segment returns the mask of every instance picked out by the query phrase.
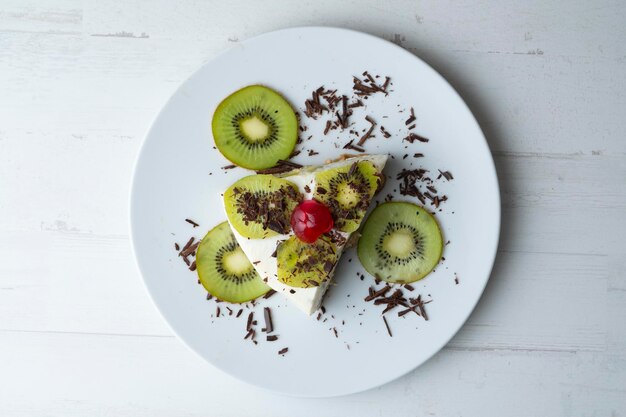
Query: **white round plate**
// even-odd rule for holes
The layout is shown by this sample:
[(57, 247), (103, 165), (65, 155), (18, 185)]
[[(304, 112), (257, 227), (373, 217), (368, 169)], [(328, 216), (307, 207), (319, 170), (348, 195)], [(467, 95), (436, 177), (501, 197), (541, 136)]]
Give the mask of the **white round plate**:
[[(131, 197), (131, 223), (134, 252), (150, 296), (175, 333), (205, 360), (231, 375), (252, 384), (290, 395), (316, 397), (343, 395), (373, 388), (411, 371), (441, 349), (461, 327), (480, 298), (491, 271), (497, 248), (500, 223), (499, 191), (493, 160), (482, 132), (467, 106), (449, 84), (424, 62), (394, 44), (366, 34), (337, 28), (309, 27), (277, 31), (244, 41), (202, 67), (178, 89), (155, 120), (138, 157)], [(174, 242), (184, 245), (190, 236), (201, 238), (210, 228), (225, 220), (220, 193), (237, 179), (251, 173), (241, 168), (220, 169), (230, 163), (215, 149), (210, 128), (212, 113), (220, 101), (234, 91), (249, 84), (264, 84), (282, 93), (300, 112), (314, 89), (322, 85), (352, 96), (352, 75), (360, 76), (364, 71), (393, 79), (388, 96), (379, 93), (366, 100), (366, 108), (356, 108), (351, 118), (359, 132), (370, 126), (363, 118), (368, 114), (393, 135), (386, 140), (378, 129), (365, 146), (367, 153), (388, 153), (393, 156), (385, 171), (389, 179), (378, 199), (392, 193), (396, 200), (409, 200), (393, 191), (399, 187), (395, 176), (401, 168), (425, 167), (436, 178), (439, 169), (452, 172), (454, 180), (438, 179), (436, 189), (449, 197), (436, 214), (448, 244), (444, 251), (445, 260), (433, 273), (415, 284), (412, 295), (434, 300), (427, 305), (428, 322), (414, 314), (398, 317), (396, 311), (386, 314), (393, 336), (389, 338), (381, 314), (382, 307), (363, 302), (373, 278), (358, 279), (357, 272), (364, 272), (353, 248), (345, 253), (335, 275), (336, 284), (325, 299), (325, 321), (306, 316), (279, 295), (260, 300), (254, 308), (259, 344), (244, 339), (248, 309), (239, 318), (228, 316), (227, 306), (238, 312), (238, 307), (220, 303), (221, 316), (216, 318), (217, 303), (205, 299), (205, 292), (174, 250)], [(305, 150), (293, 160), (304, 164), (319, 164), (340, 154), (351, 134), (334, 129), (324, 137), (325, 118), (315, 121), (302, 117), (308, 128), (302, 138), (313, 137), (301, 145)], [(278, 341), (268, 343), (261, 332), (264, 306), (271, 306)], [(430, 139), (428, 143), (402, 141), (408, 131), (405, 122), (412, 106), (417, 117), (415, 132)], [(201, 227), (192, 228), (185, 218), (194, 219)], [(284, 356), (276, 354), (283, 346), (290, 349)], [(308, 149), (318, 151), (320, 155), (308, 156)], [(413, 158), (414, 153), (424, 153), (424, 158)]]

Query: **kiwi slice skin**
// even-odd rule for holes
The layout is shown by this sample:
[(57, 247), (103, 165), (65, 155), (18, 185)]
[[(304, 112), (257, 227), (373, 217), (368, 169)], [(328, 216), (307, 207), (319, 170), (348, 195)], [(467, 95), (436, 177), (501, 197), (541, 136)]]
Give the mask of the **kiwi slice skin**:
[(405, 202), (388, 202), (380, 205), (374, 209), (365, 222), (357, 249), (358, 256), (365, 269), (372, 275), (387, 282), (398, 283), (409, 283), (422, 279), (432, 271), (441, 258), (443, 247), (443, 240), (440, 228), (435, 218), (423, 208), (414, 204)]
[(288, 233), (290, 229), (290, 220), (292, 211), (303, 198), (296, 185), (287, 180), (270, 175), (257, 174), (245, 177), (237, 181), (224, 192), (224, 204), (227, 216), (231, 224), (239, 234), (245, 237), (259, 239)]
[(235, 164), (245, 168), (258, 170), (275, 166), (278, 160), (287, 160), (292, 153), (298, 137), (298, 123), (295, 112), (291, 106), (280, 94), (269, 88), (259, 85), (253, 85), (243, 88), (233, 93), (222, 101), (215, 110), (212, 121), (212, 132), (216, 146), (225, 157)]
[(241, 303), (249, 301), (267, 293), (270, 289), (263, 281), (238, 244), (227, 222), (223, 222), (208, 232), (198, 247), (196, 259), (197, 272), (201, 283), (210, 294), (221, 300), (233, 303)]
[(335, 227), (344, 232), (353, 232), (357, 230), (370, 204), (371, 200), (379, 187), (380, 178), (376, 168), (370, 161), (360, 161), (353, 164), (317, 173), (315, 177), (316, 183), (314, 198), (327, 206), (333, 215)]
[(325, 238), (319, 238), (313, 243), (306, 243), (299, 240), (296, 236), (293, 236), (278, 245), (277, 252), (278, 274), (278, 280), (287, 285), (294, 287), (302, 288), (315, 287), (320, 285), (328, 279), (338, 260), (337, 254), (337, 250), (333, 244)]

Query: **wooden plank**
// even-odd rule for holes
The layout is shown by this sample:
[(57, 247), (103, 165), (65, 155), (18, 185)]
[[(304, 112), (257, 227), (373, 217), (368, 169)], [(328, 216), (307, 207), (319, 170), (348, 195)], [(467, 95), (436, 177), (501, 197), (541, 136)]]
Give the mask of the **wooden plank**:
[[(298, 3), (280, 0), (258, 4), (247, 1), (211, 2), (155, 0), (147, 7), (145, 1), (4, 0), (0, 6), (0, 318), (0, 416), (60, 415), (186, 416), (399, 415), (609, 415), (620, 416), (626, 408), (626, 283), (625, 223), (622, 219), (626, 205), (626, 120), (623, 116), (626, 86), (625, 5), (607, 0), (592, 2), (508, 2), (396, 1), (391, 8), (379, 1)], [(479, 120), (495, 153), (503, 197), (503, 237), (493, 277), (476, 312), (444, 351), (414, 373), (380, 389), (347, 398), (320, 401), (281, 398), (243, 385), (216, 371), (186, 351), (166, 327), (145, 294), (130, 255), (126, 220), (128, 183), (137, 149), (150, 122), (177, 86), (200, 65), (244, 38), (281, 27), (318, 24), (342, 26), (373, 33), (393, 41), (427, 60), (457, 88)]]
[(45, 2), (34, 0), (3, 0), (0, 10), (0, 32), (2, 39), (6, 33), (16, 33), (27, 34), (44, 33), (53, 35), (81, 34), (83, 19), (83, 3), (79, 0), (57, 0)]
[(445, 350), (416, 371), (386, 386), (350, 397), (320, 400), (293, 398), (275, 395), (243, 384), (202, 363), (173, 338), (69, 335), (32, 333), (0, 332), (0, 365), (7, 378), (0, 378), (0, 414), (14, 417), (27, 417), (38, 415), (73, 417), (94, 416), (186, 416), (293, 416), (296, 411), (299, 416), (383, 415), (388, 416), (423, 415), (504, 415), (514, 417), (533, 415), (619, 415), (626, 405), (626, 391), (622, 383), (626, 375), (626, 362), (623, 357), (608, 361), (606, 357), (596, 352), (481, 352), (461, 350)]
[(115, 236), (97, 236), (67, 232), (40, 232), (33, 234), (18, 233), (4, 234), (0, 241), (1, 262), (0, 273), (0, 314), (3, 318), (0, 328), (4, 329), (65, 332), (157, 335), (172, 335), (152, 305), (140, 279), (132, 257), (128, 239)]
[[(605, 351), (607, 334), (620, 322), (613, 316), (621, 309), (610, 310), (599, 306), (607, 306), (608, 256), (590, 256), (534, 253), (528, 252), (499, 252), (492, 277), (478, 307), (466, 325), (450, 344), (452, 348), (564, 351)], [(464, 277), (460, 277), (461, 285)]]

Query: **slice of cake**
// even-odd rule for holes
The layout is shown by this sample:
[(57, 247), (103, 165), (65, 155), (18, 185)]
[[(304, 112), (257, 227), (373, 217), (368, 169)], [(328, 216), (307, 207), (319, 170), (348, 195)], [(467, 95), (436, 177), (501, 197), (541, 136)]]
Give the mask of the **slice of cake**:
[(236, 182), (224, 194), (224, 207), (233, 233), (241, 248), (264, 281), (272, 288), (292, 301), (302, 310), (310, 315), (317, 310), (332, 280), (335, 268), (352, 233), (358, 229), (377, 191), (381, 189), (384, 182), (382, 172), (388, 155), (362, 155), (319, 166), (308, 166), (280, 175), (251, 175)]

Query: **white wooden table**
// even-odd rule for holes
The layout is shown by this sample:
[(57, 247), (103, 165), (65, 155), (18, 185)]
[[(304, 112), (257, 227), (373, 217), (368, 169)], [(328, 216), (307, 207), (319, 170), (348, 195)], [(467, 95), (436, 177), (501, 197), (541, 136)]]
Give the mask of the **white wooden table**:
[[(273, 416), (626, 416), (626, 3), (618, 1), (347, 1), (76, 0), (0, 0), (0, 416)], [(441, 353), (408, 376), (373, 391), (342, 398), (315, 400), (285, 398), (249, 387), (212, 368), (185, 348), (165, 325), (142, 287), (130, 250), (128, 224), (128, 191), (133, 163), (146, 130), (165, 100), (194, 69), (240, 40), (270, 30), (297, 25), (330, 25), (354, 28), (396, 41), (434, 66), (462, 93), (484, 129), (498, 165), (503, 201), (503, 232), (496, 266), (483, 299), (465, 327)]]

